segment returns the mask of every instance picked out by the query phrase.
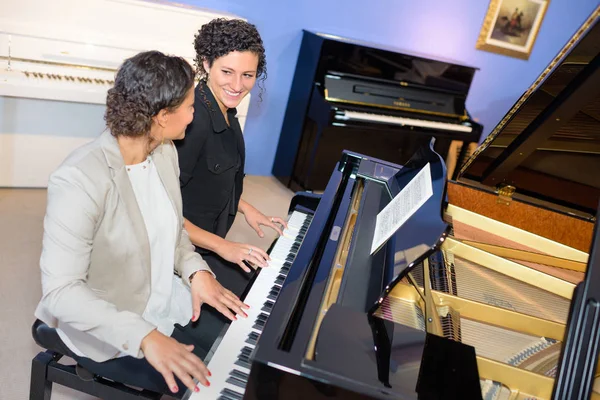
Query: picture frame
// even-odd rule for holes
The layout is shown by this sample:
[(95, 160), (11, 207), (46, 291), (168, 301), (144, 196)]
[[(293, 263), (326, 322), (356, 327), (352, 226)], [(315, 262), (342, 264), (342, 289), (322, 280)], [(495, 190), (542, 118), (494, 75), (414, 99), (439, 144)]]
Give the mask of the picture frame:
[(482, 50), (517, 58), (528, 60), (550, 1), (551, 0), (491, 0), (475, 48)]

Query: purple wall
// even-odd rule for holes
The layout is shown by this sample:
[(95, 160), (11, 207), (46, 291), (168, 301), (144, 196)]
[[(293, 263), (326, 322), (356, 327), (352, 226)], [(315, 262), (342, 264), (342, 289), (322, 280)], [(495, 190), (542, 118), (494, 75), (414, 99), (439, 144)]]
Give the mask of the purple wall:
[(356, 0), (203, 0), (178, 0), (203, 8), (227, 11), (238, 15), (257, 25), (266, 45), (268, 77), (262, 103), (258, 103), (255, 90), (245, 130), (247, 156), (246, 167), (247, 173), (257, 175), (270, 175), (284, 115), (300, 43), (302, 29), (306, 29), (368, 41), (405, 50), (406, 53), (417, 53), (433, 58), (439, 57), (480, 68), (475, 76), (467, 102), (468, 111), (484, 125), (484, 136), (489, 133), (519, 97), (524, 92), (594, 9), (600, 4), (598, 0), (551, 0), (529, 60), (525, 61), (474, 49), (489, 2), (481, 0), (379, 0), (367, 2)]

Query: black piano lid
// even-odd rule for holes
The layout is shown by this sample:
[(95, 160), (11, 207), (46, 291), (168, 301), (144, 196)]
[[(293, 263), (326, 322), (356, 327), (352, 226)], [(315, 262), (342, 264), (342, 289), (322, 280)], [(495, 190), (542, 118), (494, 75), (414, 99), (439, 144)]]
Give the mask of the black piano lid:
[(474, 75), (478, 68), (461, 64), (456, 61), (421, 54), (366, 41), (347, 38), (335, 35), (313, 32), (305, 29), (305, 33), (316, 35), (324, 41), (323, 46), (329, 50), (323, 50), (321, 56), (324, 57), (316, 74), (318, 76), (322, 76), (332, 71), (356, 75), (367, 78), (379, 78), (388, 81), (393, 81), (439, 88), (456, 92), (466, 96), (470, 88)]
[(516, 187), (516, 197), (521, 194), (523, 200), (593, 220), (600, 195), (600, 6), (590, 16), (533, 84), (521, 97), (462, 168), (458, 180), (465, 182), (473, 182), (495, 190), (504, 185)]
[[(408, 52), (402, 49), (391, 46), (386, 46), (381, 44), (368, 41), (350, 38), (321, 32), (317, 32), (306, 30), (308, 32), (315, 34), (324, 38), (346, 43), (387, 51), (401, 53), (426, 60), (430, 60), (432, 56), (413, 51)], [(436, 60), (461, 67), (469, 68), (477, 71), (479, 68), (467, 65), (455, 60), (450, 59), (437, 56), (434, 56)]]

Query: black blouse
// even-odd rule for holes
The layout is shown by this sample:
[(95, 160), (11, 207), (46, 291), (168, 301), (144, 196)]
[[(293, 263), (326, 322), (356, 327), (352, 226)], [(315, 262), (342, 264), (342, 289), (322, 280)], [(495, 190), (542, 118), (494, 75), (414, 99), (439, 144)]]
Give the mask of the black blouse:
[(180, 180), (183, 202), (183, 215), (191, 222), (201, 228), (224, 238), (234, 221), (243, 189), (245, 150), (243, 135), (238, 121), (236, 117), (237, 109), (228, 109), (228, 125), (212, 93), (202, 80), (195, 89), (195, 111), (192, 123), (187, 127), (184, 139), (175, 141), (179, 157), (180, 173)]

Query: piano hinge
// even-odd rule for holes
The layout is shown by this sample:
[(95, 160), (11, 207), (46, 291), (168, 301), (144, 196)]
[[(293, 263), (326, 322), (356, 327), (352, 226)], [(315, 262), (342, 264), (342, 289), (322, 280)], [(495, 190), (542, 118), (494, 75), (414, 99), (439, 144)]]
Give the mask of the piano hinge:
[(512, 201), (512, 197), (516, 189), (514, 186), (508, 185), (503, 185), (498, 188), (498, 193), (497, 204), (500, 204), (508, 206), (511, 202)]

